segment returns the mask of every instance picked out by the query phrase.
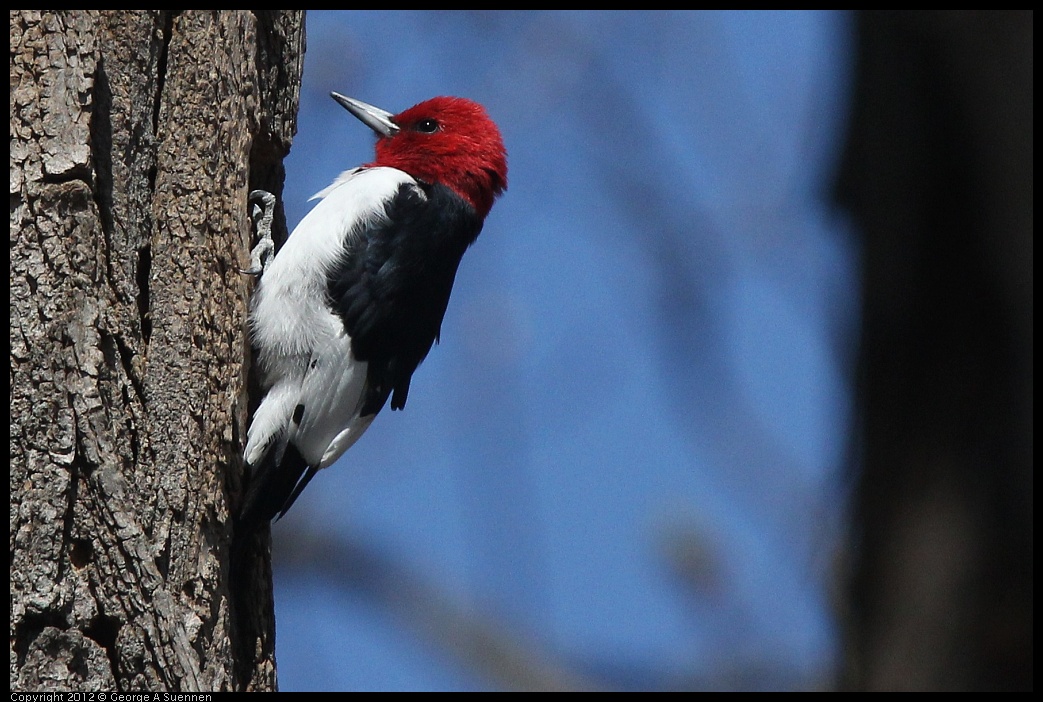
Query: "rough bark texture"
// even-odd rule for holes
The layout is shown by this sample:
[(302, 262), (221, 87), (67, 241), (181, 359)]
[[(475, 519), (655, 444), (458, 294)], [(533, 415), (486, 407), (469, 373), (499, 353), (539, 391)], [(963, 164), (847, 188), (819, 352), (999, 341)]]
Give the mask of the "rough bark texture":
[(294, 132), (303, 53), (303, 12), (216, 11), (11, 11), (11, 23), (11, 628), (10, 675), (14, 689), (123, 691), (272, 689), (275, 685), (273, 612), (267, 555), (251, 563), (257, 577), (233, 583), (230, 564), (231, 512), (237, 504), (241, 470), (240, 445), (247, 417), (248, 342), (245, 321), (252, 280), (240, 274), (251, 244), (246, 195), (252, 187), (281, 191), (282, 161)]

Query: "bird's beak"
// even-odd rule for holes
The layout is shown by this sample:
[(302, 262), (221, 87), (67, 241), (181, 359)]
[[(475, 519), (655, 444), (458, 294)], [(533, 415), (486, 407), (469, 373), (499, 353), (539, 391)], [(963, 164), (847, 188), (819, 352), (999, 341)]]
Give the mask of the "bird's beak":
[(392, 136), (400, 131), (400, 127), (392, 121), (393, 114), (376, 107), (352, 98), (347, 97), (335, 92), (331, 92), (331, 97), (379, 135), (384, 136)]

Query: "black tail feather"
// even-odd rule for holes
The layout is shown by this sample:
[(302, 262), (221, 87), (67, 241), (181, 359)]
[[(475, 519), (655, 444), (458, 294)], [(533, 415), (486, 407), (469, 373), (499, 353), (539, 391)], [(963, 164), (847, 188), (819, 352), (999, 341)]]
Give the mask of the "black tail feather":
[(294, 446), (289, 443), (280, 461), (276, 462), (277, 451), (271, 451), (259, 465), (253, 468), (249, 478), (249, 482), (239, 515), (238, 523), (242, 533), (251, 532), (258, 527), (284, 515), (294, 503), (301, 492), (318, 471), (316, 467), (309, 466)]

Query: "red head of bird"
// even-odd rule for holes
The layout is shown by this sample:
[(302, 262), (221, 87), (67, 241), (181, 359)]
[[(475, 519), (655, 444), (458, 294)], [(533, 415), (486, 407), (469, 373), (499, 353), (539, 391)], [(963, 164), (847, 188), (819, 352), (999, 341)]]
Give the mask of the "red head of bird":
[(465, 98), (442, 96), (424, 101), (396, 115), (354, 99), (332, 92), (333, 98), (377, 133), (376, 158), (369, 166), (387, 166), (397, 168), (423, 181), (445, 184), (472, 205), (481, 219), (487, 215), (494, 200), (507, 187), (507, 170), (506, 151), (498, 128), (480, 104)]

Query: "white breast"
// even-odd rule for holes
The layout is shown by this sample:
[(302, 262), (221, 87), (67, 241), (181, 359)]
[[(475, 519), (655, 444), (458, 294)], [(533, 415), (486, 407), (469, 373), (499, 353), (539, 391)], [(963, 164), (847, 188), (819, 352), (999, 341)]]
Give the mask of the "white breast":
[[(329, 304), (327, 276), (345, 254), (348, 239), (384, 217), (384, 205), (405, 182), (415, 182), (409, 175), (392, 168), (362, 168), (342, 173), (333, 184), (316, 195), (321, 200), (298, 225), (264, 273), (251, 304), (250, 324), (267, 391), (249, 429), (245, 458), (255, 466), (277, 441), (292, 441), (310, 466), (327, 467), (364, 433), (372, 418), (358, 417), (365, 391), (366, 365), (354, 359), (342, 321)], [(305, 405), (299, 425), (292, 420), (298, 405)]]

